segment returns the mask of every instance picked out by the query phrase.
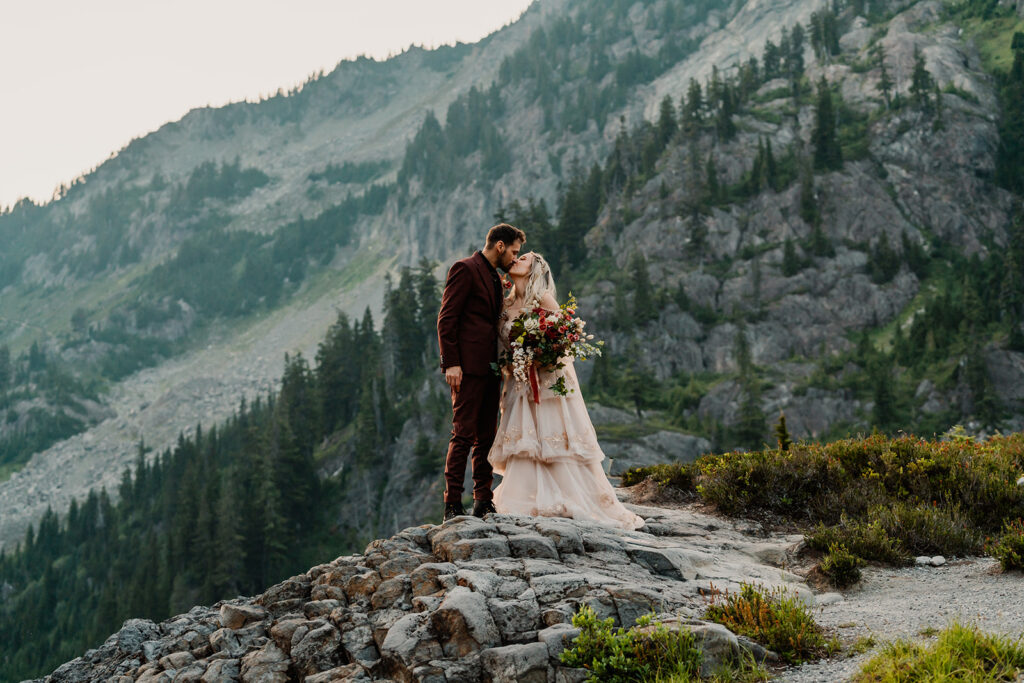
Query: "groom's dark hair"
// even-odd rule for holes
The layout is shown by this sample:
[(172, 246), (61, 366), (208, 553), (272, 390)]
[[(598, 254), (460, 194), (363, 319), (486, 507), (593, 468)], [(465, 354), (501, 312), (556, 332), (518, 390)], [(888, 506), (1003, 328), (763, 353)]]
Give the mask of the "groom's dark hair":
[(524, 244), (526, 240), (525, 233), (521, 230), (504, 222), (493, 227), (488, 231), (486, 239), (486, 246), (491, 247), (500, 241), (507, 245), (511, 245), (517, 240)]

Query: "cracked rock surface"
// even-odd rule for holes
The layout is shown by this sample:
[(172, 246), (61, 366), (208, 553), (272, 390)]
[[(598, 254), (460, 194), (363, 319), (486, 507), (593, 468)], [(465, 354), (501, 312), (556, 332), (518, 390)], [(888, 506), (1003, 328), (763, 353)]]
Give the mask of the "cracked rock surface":
[(630, 506), (648, 521), (643, 531), (627, 531), (566, 519), (491, 515), (482, 520), (466, 515), (439, 526), (409, 527), (390, 538), (373, 541), (362, 554), (341, 557), (271, 587), (261, 595), (200, 607), (159, 624), (132, 619), (99, 647), (57, 669), (44, 681), (256, 681), (267, 683), (301, 680), (317, 683), (332, 681), (581, 681), (583, 672), (562, 667), (558, 655), (576, 633), (570, 618), (583, 604), (627, 627), (652, 610), (668, 620), (701, 629), (706, 660), (751, 644), (719, 626), (704, 626), (698, 619), (708, 590), (736, 589), (743, 580), (785, 587), (810, 599), (810, 591), (800, 577), (784, 569), (801, 536), (757, 535), (748, 523), (722, 520), (693, 510)]

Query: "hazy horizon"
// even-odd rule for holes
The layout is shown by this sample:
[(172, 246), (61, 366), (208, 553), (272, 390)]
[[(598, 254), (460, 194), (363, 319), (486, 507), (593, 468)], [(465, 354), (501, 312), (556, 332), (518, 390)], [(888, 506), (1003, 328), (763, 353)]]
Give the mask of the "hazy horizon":
[(200, 106), (221, 106), (233, 101), (252, 100), (294, 87), (321, 70), (329, 73), (340, 61), (365, 56), (383, 60), (417, 44), (429, 48), (457, 42), (475, 42), (519, 17), (533, 0), (500, 0), (482, 3), (471, 0), (440, 0), (428, 4), (406, 0), (382, 0), (372, 5), (347, 1), (303, 0), (283, 10), (269, 0), (207, 4), (194, 0), (171, 4), (165, 1), (105, 0), (87, 6), (66, 0), (45, 5), (27, 4), (6, 10), (9, 36), (0, 44), (0, 65), (18, 64), (16, 69), (0, 66), (0, 92), (11, 106), (0, 111), (0, 207), (10, 206), (25, 196), (39, 202), (48, 201), (57, 187), (91, 170), (129, 143)]

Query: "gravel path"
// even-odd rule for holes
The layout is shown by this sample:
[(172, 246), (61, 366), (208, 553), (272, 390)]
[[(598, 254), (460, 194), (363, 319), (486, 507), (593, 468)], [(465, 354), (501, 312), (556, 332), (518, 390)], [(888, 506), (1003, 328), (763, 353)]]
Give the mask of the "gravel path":
[[(815, 607), (815, 616), (819, 623), (835, 630), (845, 644), (871, 635), (878, 644), (899, 638), (927, 639), (920, 633), (927, 628), (941, 629), (954, 620), (977, 624), (982, 630), (1017, 637), (1024, 635), (1024, 577), (1018, 572), (999, 574), (997, 562), (989, 557), (950, 562), (942, 567), (882, 568), (867, 568), (859, 585), (844, 593), (841, 600)], [(775, 680), (797, 683), (848, 681), (858, 668), (879, 650), (877, 645), (873, 650), (856, 657), (819, 662), (788, 670)], [(826, 603), (837, 595), (818, 595), (819, 600)]]

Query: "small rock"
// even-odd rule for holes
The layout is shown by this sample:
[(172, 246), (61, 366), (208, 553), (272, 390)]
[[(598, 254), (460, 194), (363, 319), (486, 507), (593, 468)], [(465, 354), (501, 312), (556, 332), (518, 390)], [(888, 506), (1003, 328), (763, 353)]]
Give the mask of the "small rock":
[(346, 582), (344, 589), (347, 596), (350, 601), (354, 601), (360, 599), (369, 599), (383, 581), (376, 571), (369, 571), (350, 577)]
[(484, 681), (492, 683), (548, 683), (548, 648), (546, 644), (538, 642), (486, 649), (481, 653), (480, 658)]
[(194, 657), (188, 652), (176, 652), (165, 656), (159, 660), (160, 667), (165, 670), (174, 670), (181, 669), (186, 667), (195, 661)]
[(915, 558), (915, 565), (920, 566), (931, 566), (931, 562), (932, 558), (928, 556), (919, 556)]
[(342, 601), (331, 599), (325, 599), (327, 600), (310, 601), (303, 606), (303, 613), (307, 619), (315, 619), (329, 616), (334, 610), (343, 605)]
[(240, 679), (244, 683), (288, 683), (288, 659), (285, 654), (273, 641), (269, 641), (259, 650), (251, 652), (242, 659)]
[(836, 604), (844, 601), (844, 597), (840, 593), (832, 592), (820, 594), (815, 596), (815, 605), (820, 606)]
[(341, 642), (341, 635), (335, 627), (327, 622), (311, 630), (297, 643), (293, 642), (290, 653), (290, 658), (295, 669), (304, 675), (311, 675), (334, 667), (340, 664), (338, 653), (338, 647)]
[(308, 676), (304, 678), (304, 683), (323, 683), (367, 681), (371, 680), (362, 667), (359, 664), (353, 663), (334, 668), (314, 675)]
[(430, 617), (430, 622), (438, 636), (447, 657), (463, 657), (500, 644), (500, 634), (487, 605), (485, 597), (464, 587), (457, 587), (449, 591), (441, 605)]
[(537, 534), (509, 535), (508, 542), (512, 557), (521, 558), (537, 558), (558, 559), (558, 553), (555, 544), (550, 538)]
[(236, 659), (221, 659), (211, 661), (201, 679), (202, 683), (222, 683), (225, 681), (233, 681), (238, 680), (240, 669), (240, 660)]
[(397, 607), (403, 604), (407, 603), (406, 596), (406, 585), (409, 580), (406, 576), (395, 576), (384, 581), (380, 584), (371, 597), (371, 607), (374, 609), (381, 609), (387, 607)]
[(538, 641), (544, 643), (548, 650), (549, 661), (554, 664), (560, 663), (560, 655), (572, 642), (580, 633), (581, 630), (568, 624), (558, 624), (542, 630), (537, 634)]
[(931, 566), (938, 567), (946, 564), (946, 557), (939, 555), (937, 555), (930, 558), (930, 562)]
[(410, 574), (410, 585), (413, 596), (419, 596), (432, 595), (442, 590), (442, 585), (438, 578), (443, 575), (454, 575), (458, 569), (453, 563), (427, 563), (419, 566)]
[(267, 610), (258, 606), (224, 603), (220, 609), (220, 624), (225, 628), (236, 630), (251, 622), (263, 620), (267, 615)]

